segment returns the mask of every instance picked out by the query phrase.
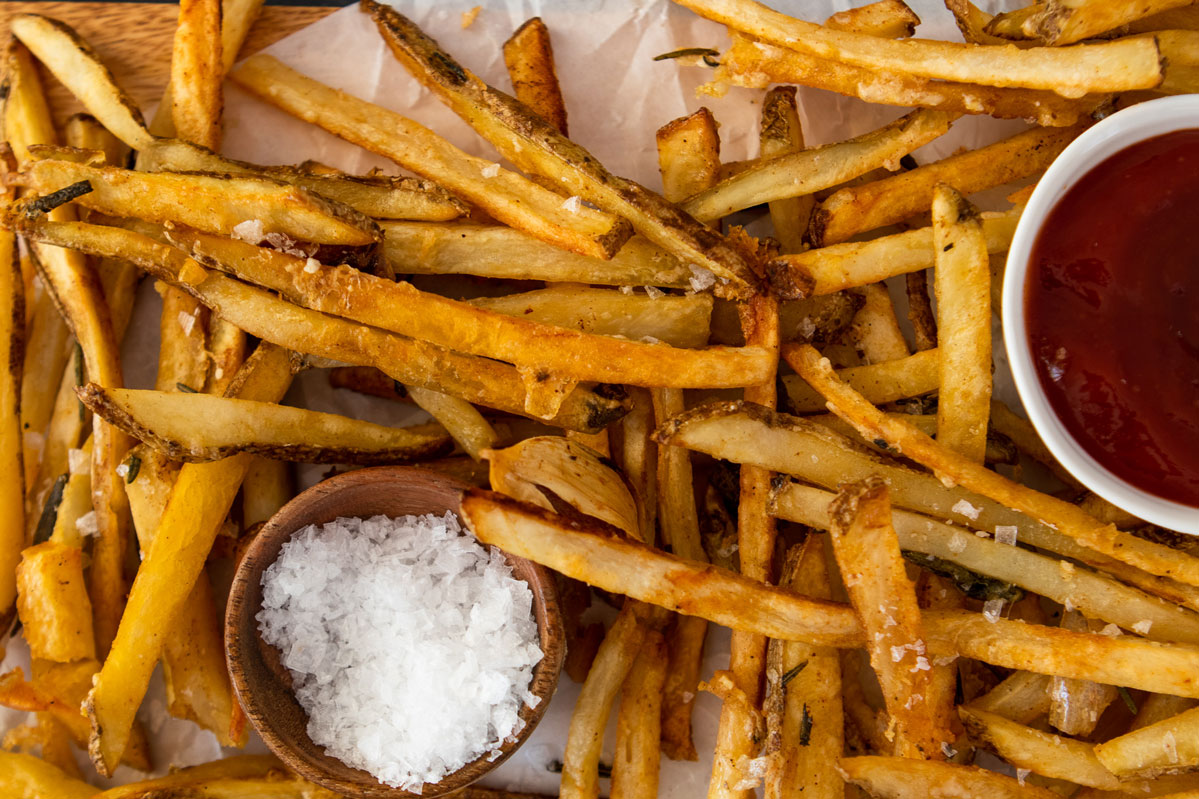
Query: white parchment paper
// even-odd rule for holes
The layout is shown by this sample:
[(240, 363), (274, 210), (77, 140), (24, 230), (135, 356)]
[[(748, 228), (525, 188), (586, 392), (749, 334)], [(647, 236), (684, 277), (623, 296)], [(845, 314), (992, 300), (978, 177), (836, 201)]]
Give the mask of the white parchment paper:
[[(683, 47), (702, 46), (723, 50), (729, 40), (723, 28), (665, 0), (388, 0), (425, 29), (467, 67), (497, 87), (511, 90), (501, 55), (501, 44), (529, 17), (540, 15), (551, 31), (557, 68), (567, 106), (571, 136), (614, 172), (660, 190), (654, 133), (662, 124), (707, 105), (720, 123), (722, 158), (728, 162), (756, 156), (761, 91), (731, 88), (725, 98), (696, 97), (695, 89), (711, 78), (711, 71), (652, 60), (653, 56)], [(275, 44), (266, 51), (309, 76), (417, 120), (472, 154), (495, 159), (497, 153), (405, 72), (386, 49), (369, 18), (351, 6)], [(354, 173), (377, 167), (397, 173), (395, 165), (271, 108), (226, 83), (225, 155), (266, 165), (314, 159)], [(481, 784), (556, 795), (559, 778), (546, 767), (561, 758), (578, 686), (564, 675), (544, 719), (526, 745)], [(800, 89), (800, 112), (809, 146), (856, 136), (904, 114), (906, 109), (872, 105), (818, 90)], [(222, 751), (211, 734), (166, 715), (162, 684), (157, 675), (142, 711), (159, 771), (205, 762), (237, 750)], [(699, 763), (662, 762), (660, 795), (666, 799), (701, 796), (706, 793), (720, 702), (707, 694), (697, 698), (694, 719)], [(330, 389), (323, 371), (302, 375), (285, 402), (393, 424), (410, 422), (415, 411), (406, 406)], [(152, 388), (156, 367), (159, 300), (146, 280), (123, 355), (127, 385)], [(1026, 126), (1021, 123), (974, 117), (958, 121), (950, 134), (915, 153), (921, 163), (1001, 138)], [(940, 0), (907, 0), (922, 20), (917, 36), (960, 41), (960, 35)], [(850, 0), (773, 0), (777, 9), (815, 22), (861, 2)], [(714, 629), (705, 659), (705, 678), (728, 663), (728, 631)], [(996, 346), (996, 394), (1018, 408), (997, 329)], [(28, 667), (28, 652), (15, 641), (0, 668)], [(0, 731), (22, 723), (27, 715), (0, 708)], [(993, 13), (1016, 6), (1018, 0), (995, 0), (979, 4)], [(481, 3), (483, 7), (471, 26), (462, 28), (463, 14)], [(116, 783), (141, 776), (122, 767)], [(603, 759), (611, 763), (612, 734), (610, 729)], [(248, 751), (265, 751), (255, 737)], [(320, 471), (305, 470), (306, 484)]]

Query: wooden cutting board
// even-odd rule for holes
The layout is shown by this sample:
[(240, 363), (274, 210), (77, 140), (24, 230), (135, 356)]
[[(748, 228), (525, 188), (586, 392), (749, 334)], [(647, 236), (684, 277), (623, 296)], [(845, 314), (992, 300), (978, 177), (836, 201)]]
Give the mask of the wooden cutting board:
[[(21, 13), (37, 13), (58, 19), (72, 26), (97, 50), (121, 84), (143, 108), (157, 103), (168, 80), (172, 43), (178, 8), (175, 4), (103, 2), (15, 2), (0, 0), (0, 33), (7, 42), (10, 18)], [(251, 31), (240, 55), (249, 55), (326, 16), (338, 8), (332, 7), (265, 6)], [(65, 118), (84, 109), (63, 87), (52, 79), (47, 81), (47, 88), (56, 120), (61, 123)]]

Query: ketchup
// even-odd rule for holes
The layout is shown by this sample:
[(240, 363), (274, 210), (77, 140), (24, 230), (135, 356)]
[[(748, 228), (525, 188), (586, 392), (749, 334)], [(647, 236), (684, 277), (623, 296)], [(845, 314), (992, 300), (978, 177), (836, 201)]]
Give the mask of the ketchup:
[(1050, 212), (1033, 248), (1025, 291), (1028, 337), (1039, 380), (1053, 409), (1075, 440), (1097, 461), (1118, 477), (1154, 495), (1199, 508), (1199, 128), (1170, 133), (1138, 143), (1112, 156), (1079, 180)]

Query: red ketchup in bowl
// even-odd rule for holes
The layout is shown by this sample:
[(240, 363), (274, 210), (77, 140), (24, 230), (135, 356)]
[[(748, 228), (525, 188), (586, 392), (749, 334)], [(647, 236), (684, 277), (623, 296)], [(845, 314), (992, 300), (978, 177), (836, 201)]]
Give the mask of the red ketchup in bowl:
[(1117, 477), (1160, 497), (1199, 508), (1199, 128), (1173, 132), (1140, 142), (1112, 156), (1081, 178), (1051, 210), (1034, 244), (1025, 289), (1027, 336), (1039, 381), (1056, 415), (1083, 449)]

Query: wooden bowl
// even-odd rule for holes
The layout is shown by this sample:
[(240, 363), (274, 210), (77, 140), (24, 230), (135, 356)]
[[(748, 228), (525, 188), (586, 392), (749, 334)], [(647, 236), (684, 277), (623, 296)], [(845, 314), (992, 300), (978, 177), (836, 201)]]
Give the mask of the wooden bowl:
[(281, 666), (279, 652), (260, 637), (256, 617), (262, 605), (261, 576), (293, 533), (310, 524), (324, 524), (340, 517), (402, 516), (459, 511), (462, 492), (469, 486), (453, 477), (419, 468), (391, 466), (352, 471), (317, 484), (288, 503), (265, 525), (250, 544), (233, 580), (226, 613), (225, 642), (227, 661), (234, 689), (253, 727), (287, 767), (307, 779), (329, 789), (352, 797), (436, 797), (469, 785), (503, 762), (523, 743), (541, 719), (557, 684), (565, 649), (560, 609), (553, 577), (542, 565), (504, 553), (516, 577), (529, 584), (543, 658), (533, 669), (530, 691), (541, 700), (534, 709), (523, 705), (519, 714), (526, 724), (515, 740), (501, 745), (501, 756), (490, 762), (485, 754), (435, 783), (425, 783), (422, 795), (386, 786), (365, 771), (348, 766), (314, 743), (307, 733), (308, 716), (292, 694), (290, 674)]

